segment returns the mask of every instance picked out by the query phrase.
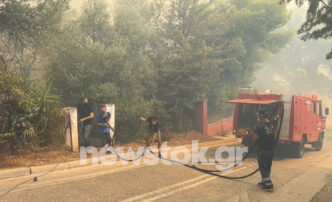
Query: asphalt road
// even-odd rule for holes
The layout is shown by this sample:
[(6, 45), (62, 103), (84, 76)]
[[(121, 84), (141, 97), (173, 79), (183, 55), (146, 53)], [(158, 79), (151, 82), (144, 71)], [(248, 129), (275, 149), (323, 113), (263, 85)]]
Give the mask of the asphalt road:
[[(57, 171), (51, 173), (41, 178), (36, 182), (30, 182), (20, 186), (0, 200), (7, 201), (125, 201), (234, 201), (310, 201), (313, 196), (322, 189), (325, 184), (329, 174), (332, 173), (332, 131), (327, 131), (326, 137), (322, 151), (318, 152), (314, 151), (308, 145), (304, 158), (300, 159), (276, 157), (272, 169), (272, 179), (275, 185), (275, 189), (274, 193), (263, 192), (256, 184), (260, 181), (259, 172), (252, 177), (241, 180), (229, 180), (219, 178), (202, 173), (180, 165), (164, 165), (160, 163), (153, 166), (149, 166), (144, 164), (138, 165), (129, 164), (124, 166), (119, 162), (111, 166), (104, 165), (90, 166)], [(245, 161), (241, 166), (223, 175), (238, 176), (246, 174), (257, 168), (256, 158), (252, 157)], [(31, 176), (15, 178), (0, 181), (0, 195), (18, 183), (31, 178)], [(213, 150), (208, 153), (213, 153)]]

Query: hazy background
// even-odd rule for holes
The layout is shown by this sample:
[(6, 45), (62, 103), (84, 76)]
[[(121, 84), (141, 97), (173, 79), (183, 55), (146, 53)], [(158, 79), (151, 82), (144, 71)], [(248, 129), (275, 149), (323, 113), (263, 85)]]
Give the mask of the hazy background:
[(58, 142), (65, 120), (61, 111), (62, 107), (79, 105), (83, 97), (87, 97), (93, 109), (98, 110), (100, 103), (114, 103), (116, 107), (116, 124), (118, 132), (125, 138), (132, 136), (139, 139), (143, 132), (138, 135), (134, 135), (140, 116), (158, 116), (168, 130), (176, 133), (189, 131), (195, 128), (195, 103), (204, 100), (208, 100), (208, 117), (210, 123), (232, 115), (232, 105), (225, 103), (229, 100), (235, 98), (239, 88), (254, 87), (262, 90), (271, 89), (281, 92), (288, 101), (293, 94), (310, 96), (315, 92), (325, 105), (332, 107), (330, 87), (332, 80), (332, 62), (324, 58), (331, 48), (332, 41), (324, 40), (303, 42), (296, 33), (301, 24), (305, 22), (306, 6), (299, 8), (292, 4), (280, 4), (280, 0), (108, 0), (63, 0), (13, 1), (7, 0), (0, 4), (0, 149), (13, 153), (26, 145), (38, 145), (43, 146)]
[[(325, 98), (331, 99), (332, 93), (330, 90), (330, 86), (332, 83), (332, 71), (330, 70), (332, 66), (332, 60), (326, 60), (325, 55), (331, 49), (332, 40), (316, 40), (302, 41), (297, 34), (292, 40), (284, 49), (277, 53), (272, 55), (270, 59), (262, 64), (258, 64), (259, 71), (258, 69), (255, 80), (250, 87), (262, 89), (274, 89), (286, 95), (296, 94), (299, 95), (311, 95), (314, 93), (319, 94), (322, 99)], [(291, 28), (297, 30), (305, 20), (307, 8), (306, 6), (298, 7), (294, 3), (290, 3), (287, 7), (291, 14), (291, 19), (283, 29)], [(79, 13), (84, 1), (80, 0), (72, 0), (70, 3), (71, 13)], [(108, 4), (108, 9), (111, 15), (113, 13), (116, 0), (105, 0)]]
[[(251, 87), (262, 89), (274, 89), (285, 95), (289, 99), (291, 94), (311, 96), (313, 94), (318, 94), (318, 98), (322, 100), (325, 107), (332, 107), (332, 93), (331, 89), (332, 83), (332, 74), (331, 70), (332, 66), (332, 60), (326, 60), (325, 55), (331, 48), (332, 40), (316, 40), (302, 41), (297, 34), (293, 39), (284, 49), (277, 53), (272, 55), (270, 59), (262, 64), (258, 64), (261, 68), (256, 75), (256, 80), (253, 82)], [(301, 25), (305, 20), (307, 7), (305, 6), (299, 8), (293, 4), (289, 4), (287, 7), (291, 12), (291, 18), (285, 27), (292, 28), (298, 30)], [(332, 125), (332, 119), (328, 118), (329, 125)]]
[[(318, 98), (324, 101), (324, 107), (332, 107), (332, 94), (330, 86), (332, 85), (332, 60), (327, 60), (325, 57), (326, 53), (331, 49), (332, 40), (316, 40), (302, 41), (298, 35), (295, 35), (291, 42), (282, 50), (272, 55), (268, 61), (257, 65), (258, 70), (254, 81), (249, 87), (261, 89), (273, 89), (285, 95), (285, 99), (289, 99), (292, 94), (310, 96), (313, 94), (318, 94)], [(307, 6), (299, 7), (293, 3), (289, 3), (287, 8), (291, 14), (291, 18), (287, 24), (282, 29), (294, 29), (294, 31), (298, 30), (303, 22), (305, 21)], [(69, 6), (73, 9), (73, 13), (79, 12), (82, 6), (82, 0), (72, 0)], [(117, 0), (107, 0), (111, 17), (114, 10), (114, 3)], [(332, 124), (332, 119), (329, 118), (329, 124)]]

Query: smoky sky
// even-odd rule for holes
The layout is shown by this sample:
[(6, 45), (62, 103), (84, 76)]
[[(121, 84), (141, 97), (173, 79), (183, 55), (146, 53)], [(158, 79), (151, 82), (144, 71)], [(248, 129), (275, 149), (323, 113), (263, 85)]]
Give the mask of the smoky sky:
[[(285, 46), (286, 47), (279, 52), (271, 55), (270, 59), (262, 64), (258, 64), (259, 70), (256, 75), (256, 80), (253, 82), (252, 87), (263, 89), (273, 89), (285, 94), (293, 94), (310, 95), (314, 93), (332, 98), (331, 85), (332, 87), (332, 60), (327, 60), (326, 55), (332, 47), (332, 40), (316, 40), (302, 41), (298, 35), (295, 35), (291, 42)], [(287, 7), (291, 13), (291, 18), (287, 25), (284, 28), (298, 29), (305, 20), (306, 11), (306, 7), (299, 8), (292, 6)]]

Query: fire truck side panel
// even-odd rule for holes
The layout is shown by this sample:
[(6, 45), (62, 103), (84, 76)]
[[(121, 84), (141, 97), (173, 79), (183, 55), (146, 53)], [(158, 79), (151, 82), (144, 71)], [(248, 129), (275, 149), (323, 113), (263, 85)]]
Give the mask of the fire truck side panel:
[(293, 138), (290, 138), (295, 142), (299, 142), (303, 139), (302, 138), (304, 134), (308, 143), (315, 142), (316, 142), (323, 127), (323, 121), (322, 116), (319, 111), (319, 106), (321, 102), (310, 98), (299, 96), (294, 96), (294, 100), (295, 100), (294, 104), (295, 108), (294, 109), (295, 111), (294, 116), (295, 114), (294, 123), (294, 129)]
[(303, 135), (305, 135), (307, 131), (308, 125), (309, 124), (308, 119), (309, 114), (308, 113), (310, 109), (311, 105), (310, 102), (308, 102), (306, 98), (302, 98), (298, 96), (294, 96), (294, 112), (295, 110), (294, 116), (295, 114), (294, 123), (294, 131), (292, 141), (295, 142), (300, 142), (302, 139)]
[(304, 121), (306, 124), (304, 128), (306, 129), (303, 132), (302, 130), (302, 134), (306, 134), (305, 135), (307, 139), (307, 141), (310, 137), (310, 136), (312, 129), (312, 117), (313, 119), (312, 110), (311, 112), (312, 108), (311, 100), (307, 98), (303, 98), (305, 99), (305, 104), (306, 108), (305, 112)]
[(282, 128), (281, 127), (280, 135), (279, 139), (281, 140), (288, 141), (290, 138), (290, 134), (289, 136), (291, 129), (291, 121), (292, 113), (291, 115), (292, 107), (292, 102), (290, 101), (285, 101), (284, 104), (284, 112)]
[(320, 134), (323, 129), (324, 124), (322, 110), (320, 109), (321, 107), (321, 101), (315, 100), (313, 98), (312, 103), (312, 108), (313, 110), (311, 124), (312, 125), (311, 129), (310, 138), (308, 141), (309, 142), (316, 142), (318, 139)]
[(321, 132), (323, 131), (324, 127), (324, 120), (322, 110), (322, 101), (318, 101), (317, 104), (317, 113), (316, 117), (317, 117), (316, 125), (317, 131), (315, 140), (316, 142), (319, 138)]
[[(291, 141), (296, 142), (294, 141), (299, 142), (298, 138), (296, 137), (300, 136), (297, 134), (301, 134), (304, 129), (300, 123), (301, 123), (304, 117), (303, 110), (304, 112), (305, 106), (305, 102), (302, 102), (301, 100), (294, 96), (294, 129), (293, 136), (291, 140)], [(307, 124), (305, 123), (303, 127)]]
[[(239, 131), (238, 130), (238, 112), (239, 104), (235, 104), (234, 110), (233, 121), (233, 130)], [(236, 133), (236, 137), (237, 135), (239, 133)]]
[(309, 119), (310, 123), (311, 127), (310, 126), (310, 131), (308, 131), (308, 142), (312, 142), (316, 141), (319, 132), (318, 131), (317, 124), (319, 121), (319, 117), (317, 113), (317, 102), (313, 100), (311, 101), (312, 111), (312, 112), (310, 120)]
[(295, 116), (296, 118), (295, 113), (295, 98), (296, 97), (292, 96), (291, 103), (291, 111), (290, 120), (289, 135), (289, 140), (293, 140), (294, 139), (295, 127), (294, 128), (295, 124)]

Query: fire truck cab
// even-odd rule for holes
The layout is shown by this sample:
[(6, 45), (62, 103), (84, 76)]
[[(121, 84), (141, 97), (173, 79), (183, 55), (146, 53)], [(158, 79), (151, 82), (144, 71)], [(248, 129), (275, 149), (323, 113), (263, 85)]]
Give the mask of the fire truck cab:
[[(263, 92), (259, 92), (254, 89), (240, 89), (236, 100), (231, 100), (227, 103), (234, 103), (235, 105), (233, 117), (233, 132), (238, 138), (242, 138), (242, 143), (246, 146), (252, 147), (255, 144), (251, 134), (258, 122), (256, 115), (259, 109), (263, 108), (268, 111), (269, 118), (280, 117), (279, 122), (276, 127), (275, 134), (276, 138), (281, 124), (279, 139), (279, 143), (285, 148), (289, 148), (294, 157), (302, 157), (304, 153), (305, 144), (311, 144), (314, 149), (318, 151), (322, 149), (324, 137), (325, 123), (326, 116), (329, 114), (329, 109), (325, 107), (325, 117), (323, 114), (323, 110), (322, 101), (317, 98), (317, 94), (310, 97), (293, 95), (284, 99), (282, 94), (277, 93), (270, 90)], [(282, 106), (283, 110), (283, 115), (280, 114), (279, 106)]]

